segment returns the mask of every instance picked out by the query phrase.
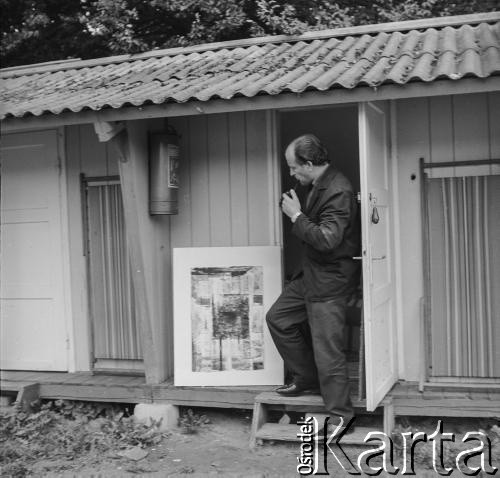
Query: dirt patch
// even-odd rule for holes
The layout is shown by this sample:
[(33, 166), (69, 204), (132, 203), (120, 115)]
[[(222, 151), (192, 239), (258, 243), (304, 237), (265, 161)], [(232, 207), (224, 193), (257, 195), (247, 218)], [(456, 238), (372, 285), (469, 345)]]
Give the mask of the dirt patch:
[[(251, 412), (243, 410), (217, 409), (194, 409), (195, 425), (190, 429), (196, 433), (184, 433), (185, 429), (178, 427), (164, 434), (153, 428), (136, 425), (117, 408), (93, 404), (77, 405), (66, 403), (37, 415), (26, 417), (8, 432), (2, 431), (1, 451), (3, 476), (92, 476), (115, 477), (141, 476), (162, 477), (200, 476), (231, 477), (298, 477), (297, 468), (300, 443), (267, 442), (253, 450), (249, 449), (251, 422)], [(444, 432), (457, 433), (457, 444), (453, 444), (445, 464), (454, 466), (454, 455), (463, 450), (460, 435), (469, 430), (484, 430), (491, 439), (493, 466), (499, 466), (500, 448), (500, 429), (496, 420), (444, 420)], [(430, 436), (436, 428), (437, 419), (400, 420), (396, 430), (399, 434), (403, 432), (425, 430)], [(426, 443), (417, 453), (416, 470), (418, 475), (437, 476), (432, 469), (432, 444)], [(331, 476), (348, 476), (335, 461), (332, 456), (328, 455), (328, 471)], [(345, 447), (350, 457), (356, 457), (367, 448)], [(25, 450), (16, 459), (12, 444)], [(396, 453), (401, 442), (395, 439)], [(9, 412), (12, 426), (13, 408)], [(5, 424), (5, 411), (1, 423)]]

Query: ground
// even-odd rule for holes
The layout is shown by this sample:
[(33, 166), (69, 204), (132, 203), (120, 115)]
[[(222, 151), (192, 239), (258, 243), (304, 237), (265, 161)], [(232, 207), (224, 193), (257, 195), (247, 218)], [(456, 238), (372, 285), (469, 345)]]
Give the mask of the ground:
[(297, 445), (278, 444), (261, 446), (252, 451), (249, 447), (251, 419), (250, 413), (227, 410), (204, 411), (210, 422), (199, 427), (196, 433), (189, 434), (183, 433), (181, 429), (175, 429), (157, 446), (150, 448), (148, 457), (135, 463), (125, 459), (116, 460), (100, 467), (87, 470), (83, 468), (80, 472), (101, 472), (105, 476), (125, 476), (127, 472), (132, 476), (138, 472), (145, 473), (149, 476), (216, 476), (261, 477), (296, 476), (297, 452)]
[[(299, 443), (266, 442), (251, 451), (249, 447), (251, 420), (251, 412), (243, 410), (205, 409), (195, 409), (189, 422), (194, 424), (193, 429), (196, 433), (186, 433), (186, 428), (177, 427), (165, 433), (160, 433), (151, 428), (139, 429), (126, 421), (121, 410), (117, 413), (115, 407), (111, 410), (86, 404), (78, 408), (66, 402), (27, 417), (23, 415), (12, 428), (13, 421), (2, 423), (2, 476), (81, 476), (124, 477), (132, 476), (171, 477), (187, 476), (192, 477), (208, 476), (221, 477), (298, 477), (297, 468), (300, 447)], [(463, 433), (467, 430), (486, 430), (491, 438), (493, 466), (500, 466), (500, 429), (496, 420), (469, 420), (444, 421), (444, 432)], [(432, 448), (421, 448), (416, 457), (416, 475), (439, 476), (432, 469)], [(399, 431), (424, 430), (430, 434), (435, 430), (438, 418), (409, 421), (403, 419), (398, 423)], [(37, 459), (18, 453), (16, 463), (9, 452), (9, 443), (19, 446), (27, 445)], [(460, 438), (450, 446), (455, 447), (446, 462), (447, 466), (455, 466), (454, 458), (464, 447)], [(328, 470), (331, 476), (348, 476), (333, 459), (328, 459)], [(57, 434), (59, 451), (46, 445)], [(365, 448), (351, 448), (347, 452), (352, 456), (358, 456)], [(2, 415), (16, 413), (11, 406), (9, 411), (2, 410)], [(43, 444), (32, 442), (39, 435)], [(70, 442), (78, 440), (84, 447)], [(55, 415), (59, 418), (47, 425)], [(122, 455), (127, 451), (132, 453), (127, 457)], [(462, 476), (455, 470), (452, 476)], [(4, 433), (9, 428), (11, 435)], [(113, 437), (113, 442), (108, 439), (108, 435)], [(181, 409), (183, 415), (188, 409)], [(66, 433), (67, 439), (60, 439)], [(120, 424), (125, 420), (126, 426)]]

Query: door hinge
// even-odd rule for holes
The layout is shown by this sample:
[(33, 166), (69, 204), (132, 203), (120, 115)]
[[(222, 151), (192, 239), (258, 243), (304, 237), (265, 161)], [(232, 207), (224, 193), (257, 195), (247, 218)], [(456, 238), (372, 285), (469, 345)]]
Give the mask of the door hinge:
[(357, 192), (356, 199), (357, 197), (357, 202), (360, 203), (361, 203), (361, 192)]

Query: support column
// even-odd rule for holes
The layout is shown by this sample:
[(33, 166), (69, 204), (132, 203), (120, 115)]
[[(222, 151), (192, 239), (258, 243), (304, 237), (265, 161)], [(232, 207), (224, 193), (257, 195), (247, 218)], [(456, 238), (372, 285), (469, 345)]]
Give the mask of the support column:
[(164, 355), (160, 352), (163, 344), (161, 330), (161, 312), (156, 304), (155, 283), (154, 279), (157, 267), (161, 267), (156, 258), (155, 224), (148, 214), (148, 130), (146, 121), (137, 121), (126, 124), (114, 123), (98, 123), (94, 125), (100, 141), (111, 141), (119, 153), (119, 172), (123, 202), (127, 243), (131, 265), (137, 317), (140, 325), (146, 381), (149, 384), (159, 384), (165, 377), (165, 367), (160, 358)]

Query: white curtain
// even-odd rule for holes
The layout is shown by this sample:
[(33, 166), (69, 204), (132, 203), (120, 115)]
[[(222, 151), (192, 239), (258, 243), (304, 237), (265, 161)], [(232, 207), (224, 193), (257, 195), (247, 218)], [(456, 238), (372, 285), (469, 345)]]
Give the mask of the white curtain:
[(88, 217), (89, 257), (91, 300), (90, 306), (93, 320), (94, 355), (95, 359), (141, 359), (142, 355), (139, 326), (136, 319), (135, 306), (125, 232), (122, 198), (119, 184), (106, 184), (102, 185), (89, 185), (87, 191)]
[(427, 179), (427, 200), (430, 259), (429, 263), (430, 279), (431, 328), (430, 332), (432, 376), (463, 377), (500, 377), (500, 175)]

